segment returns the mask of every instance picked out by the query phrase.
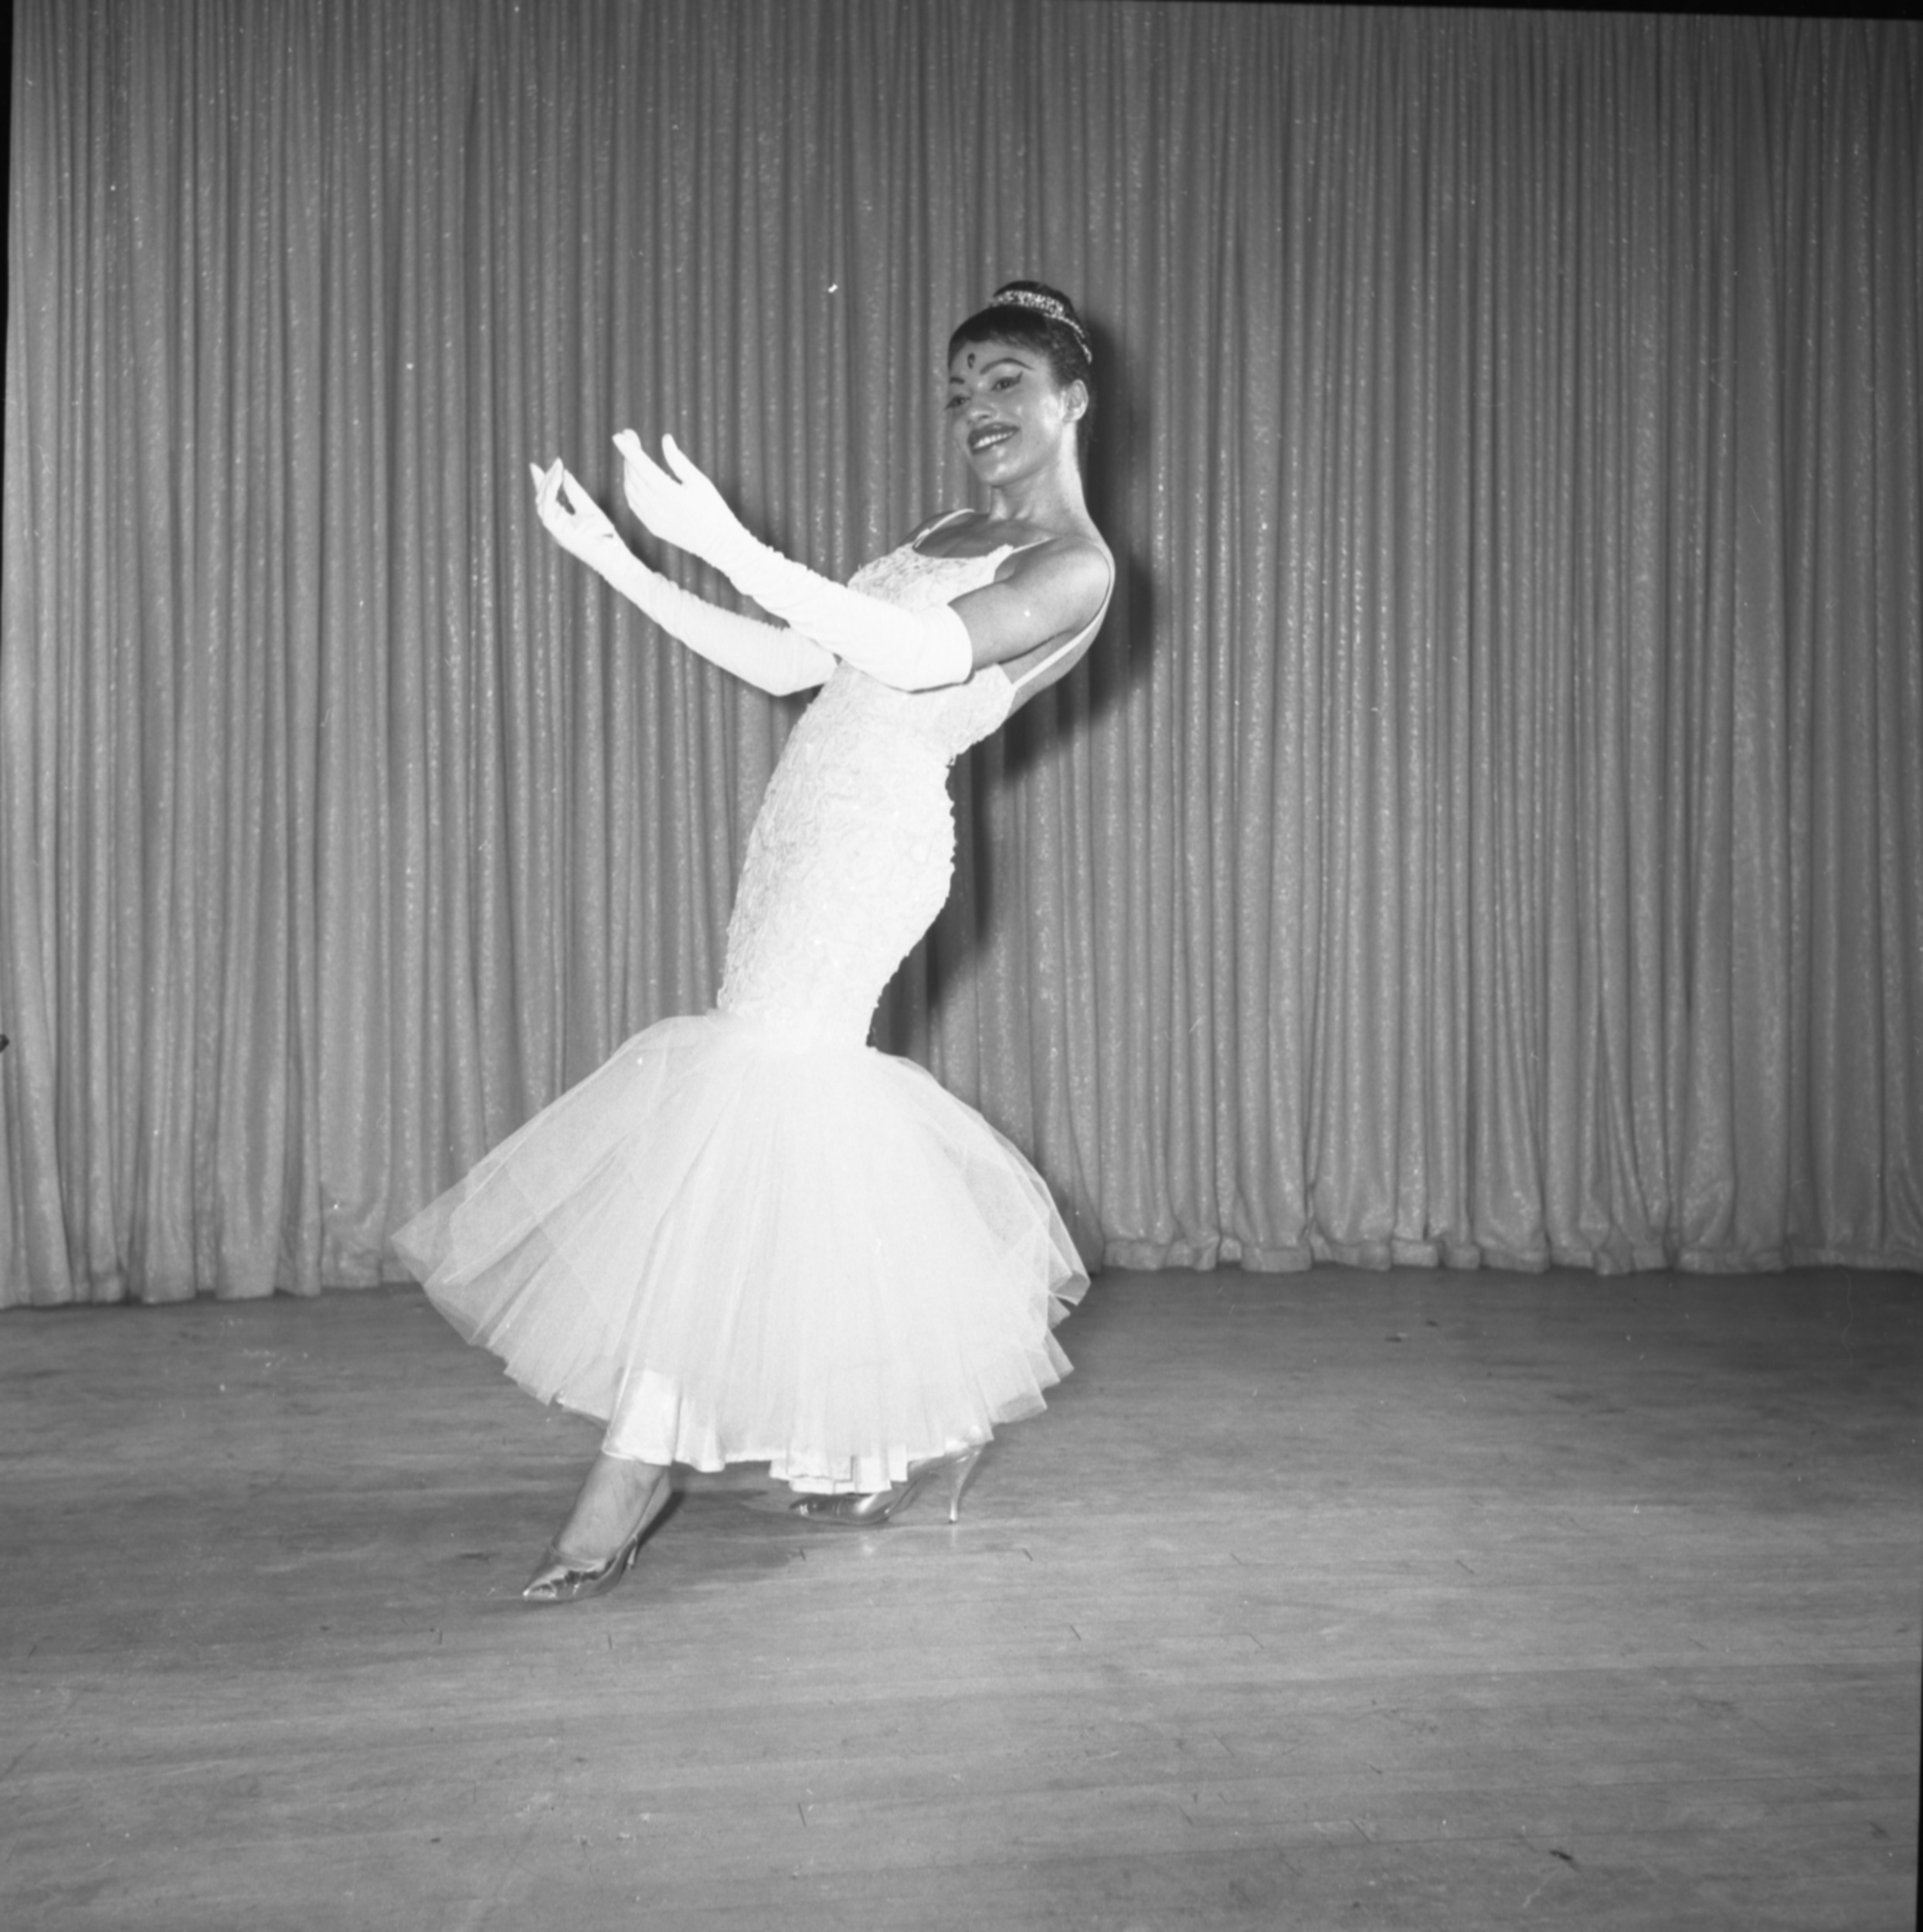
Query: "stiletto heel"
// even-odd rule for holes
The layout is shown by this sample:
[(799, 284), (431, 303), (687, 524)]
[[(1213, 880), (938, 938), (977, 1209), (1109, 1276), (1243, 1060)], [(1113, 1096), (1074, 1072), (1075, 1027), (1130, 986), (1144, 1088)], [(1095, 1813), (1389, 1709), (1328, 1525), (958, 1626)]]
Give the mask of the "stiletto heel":
[(664, 1477), (650, 1498), (640, 1522), (628, 1539), (604, 1562), (586, 1567), (561, 1554), (558, 1540), (549, 1544), (521, 1594), (525, 1600), (539, 1605), (580, 1601), (608, 1591), (618, 1583), (633, 1565), (642, 1542), (661, 1517), (674, 1495), (671, 1485)]
[(978, 1445), (951, 1459), (946, 1465), (949, 1475), (950, 1490), (949, 1521), (953, 1523), (959, 1521), (962, 1495), (982, 1459), (984, 1445)]
[(912, 1466), (904, 1481), (888, 1490), (870, 1493), (804, 1497), (790, 1505), (794, 1512), (813, 1520), (857, 1527), (880, 1526), (904, 1510), (935, 1478), (946, 1477), (949, 1493), (949, 1521), (958, 1522), (962, 1495), (984, 1454), (986, 1444), (975, 1444), (961, 1451)]

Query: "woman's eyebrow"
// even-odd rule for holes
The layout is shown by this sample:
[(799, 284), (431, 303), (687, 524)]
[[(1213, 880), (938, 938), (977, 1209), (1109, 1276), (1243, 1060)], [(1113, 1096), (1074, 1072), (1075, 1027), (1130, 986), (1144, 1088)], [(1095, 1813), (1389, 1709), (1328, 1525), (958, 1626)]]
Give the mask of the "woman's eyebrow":
[[(997, 359), (994, 362), (983, 366), (974, 372), (983, 376), (994, 369), (1008, 364), (1026, 369), (1031, 366), (1018, 356), (1010, 355)], [(967, 377), (958, 372), (951, 375), (949, 379), (951, 384), (965, 383)]]

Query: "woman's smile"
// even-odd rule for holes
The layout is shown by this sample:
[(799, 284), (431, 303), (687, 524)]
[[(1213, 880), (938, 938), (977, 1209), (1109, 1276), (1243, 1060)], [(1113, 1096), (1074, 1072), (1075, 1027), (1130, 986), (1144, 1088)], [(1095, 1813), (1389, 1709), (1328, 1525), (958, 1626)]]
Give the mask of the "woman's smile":
[(992, 422), (970, 429), (967, 436), (967, 447), (972, 454), (979, 454), (988, 448), (1007, 440), (1020, 433), (1016, 426), (1004, 422)]

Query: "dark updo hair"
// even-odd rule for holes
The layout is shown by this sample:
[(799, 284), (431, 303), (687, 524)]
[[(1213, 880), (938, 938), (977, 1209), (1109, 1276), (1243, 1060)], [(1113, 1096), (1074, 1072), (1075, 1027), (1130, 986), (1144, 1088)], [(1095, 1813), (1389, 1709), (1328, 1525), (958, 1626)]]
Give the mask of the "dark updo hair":
[(1087, 393), (1087, 405), (1077, 424), (1077, 457), (1086, 454), (1095, 414), (1096, 393), (1089, 334), (1072, 302), (1058, 290), (1035, 281), (1017, 280), (1002, 284), (984, 308), (967, 318), (953, 332), (947, 348), (950, 362), (964, 347), (1001, 341), (1029, 351), (1044, 360), (1058, 388), (1079, 381)]

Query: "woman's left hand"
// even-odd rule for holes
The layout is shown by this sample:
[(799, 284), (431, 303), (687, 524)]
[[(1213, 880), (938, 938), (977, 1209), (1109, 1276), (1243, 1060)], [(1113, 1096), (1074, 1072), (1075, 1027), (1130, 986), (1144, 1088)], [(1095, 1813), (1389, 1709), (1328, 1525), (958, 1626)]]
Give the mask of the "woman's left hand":
[(666, 468), (652, 461), (631, 429), (618, 433), (613, 440), (623, 461), (623, 492), (634, 513), (656, 536), (696, 555), (725, 571), (731, 558), (739, 558), (742, 546), (756, 543), (708, 478), (681, 451), (671, 435), (662, 437)]

